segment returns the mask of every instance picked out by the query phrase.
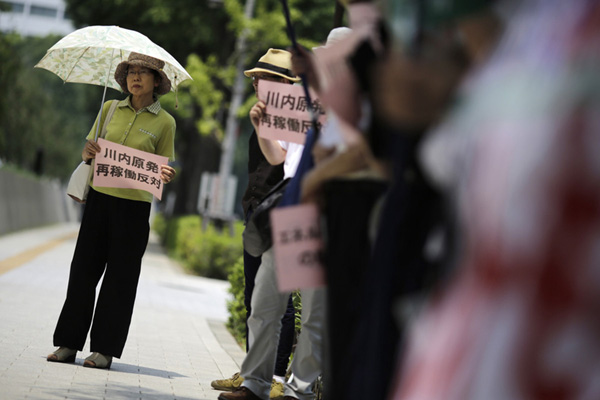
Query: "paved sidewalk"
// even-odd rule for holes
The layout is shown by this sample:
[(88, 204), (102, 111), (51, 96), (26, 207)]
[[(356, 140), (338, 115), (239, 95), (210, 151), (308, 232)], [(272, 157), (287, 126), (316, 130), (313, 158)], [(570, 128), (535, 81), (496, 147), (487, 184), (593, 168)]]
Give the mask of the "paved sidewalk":
[(78, 225), (67, 224), (26, 231), (0, 237), (0, 400), (29, 399), (140, 399), (166, 400), (217, 399), (218, 393), (209, 386), (211, 380), (229, 376), (238, 370), (245, 353), (225, 329), (228, 282), (185, 275), (176, 264), (167, 258), (153, 236), (150, 241), (143, 263), (135, 309), (127, 343), (122, 358), (113, 360), (111, 370), (98, 370), (82, 367), (83, 359), (89, 355), (89, 337), (83, 352), (78, 353), (75, 364), (48, 363), (45, 356), (53, 351), (52, 334), (65, 297), (70, 261), (73, 253)]

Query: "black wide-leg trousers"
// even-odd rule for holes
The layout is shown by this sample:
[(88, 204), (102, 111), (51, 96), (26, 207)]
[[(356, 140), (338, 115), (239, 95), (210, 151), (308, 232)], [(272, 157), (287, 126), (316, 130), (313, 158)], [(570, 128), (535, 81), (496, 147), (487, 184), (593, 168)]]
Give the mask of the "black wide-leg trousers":
[[(67, 294), (54, 334), (54, 345), (82, 350), (91, 324), (90, 345), (92, 351), (119, 358), (124, 348), (132, 316), (141, 267), (142, 258), (147, 245), (149, 234), (149, 217), (151, 204), (147, 202), (127, 200), (106, 195), (90, 189), (83, 216), (70, 271)], [(96, 288), (103, 274), (104, 276), (96, 304)]]

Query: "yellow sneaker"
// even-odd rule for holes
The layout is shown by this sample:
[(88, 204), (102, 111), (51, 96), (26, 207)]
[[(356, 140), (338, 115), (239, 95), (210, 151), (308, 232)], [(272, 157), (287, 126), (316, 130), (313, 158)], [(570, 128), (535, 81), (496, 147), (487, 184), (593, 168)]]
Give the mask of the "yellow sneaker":
[(224, 379), (217, 380), (211, 381), (211, 387), (217, 390), (228, 391), (233, 391), (239, 388), (244, 379), (245, 378), (241, 377), (239, 372), (236, 372), (232, 377)]
[(283, 398), (284, 394), (284, 387), (283, 383), (273, 380), (272, 383), (269, 399), (279, 399)]

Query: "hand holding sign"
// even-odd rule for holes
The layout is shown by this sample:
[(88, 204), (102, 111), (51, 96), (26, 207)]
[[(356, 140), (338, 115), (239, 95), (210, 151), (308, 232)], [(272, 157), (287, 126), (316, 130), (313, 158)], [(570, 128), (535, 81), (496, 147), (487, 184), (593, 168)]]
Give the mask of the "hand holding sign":
[(164, 184), (167, 184), (173, 180), (176, 174), (176, 170), (170, 166), (166, 164), (162, 164), (160, 170), (160, 175), (162, 180)]
[(92, 140), (87, 140), (87, 141), (82, 152), (82, 158), (85, 162), (89, 164), (91, 160), (95, 158), (96, 154), (101, 150), (99, 145), (98, 145), (96, 141)]
[(256, 132), (260, 132), (260, 124), (262, 119), (265, 112), (265, 107), (266, 109), (265, 103), (261, 101), (258, 101), (251, 109), (249, 114), (251, 122)]
[(168, 158), (128, 147), (100, 138), (97, 142), (102, 150), (96, 154), (96, 160), (93, 175), (93, 185), (100, 187), (107, 187), (137, 189), (148, 191), (160, 200), (162, 196), (163, 181), (172, 179), (175, 172), (171, 167), (164, 169), (160, 167), (168, 163)]

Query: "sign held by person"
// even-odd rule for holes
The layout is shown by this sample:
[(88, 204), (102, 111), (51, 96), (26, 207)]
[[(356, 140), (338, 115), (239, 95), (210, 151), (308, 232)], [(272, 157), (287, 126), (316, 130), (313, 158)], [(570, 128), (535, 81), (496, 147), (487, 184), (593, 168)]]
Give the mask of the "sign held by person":
[(139, 189), (152, 193), (159, 201), (162, 196), (163, 183), (160, 176), (161, 165), (168, 163), (168, 158), (139, 150), (99, 138), (98, 143), (102, 150), (96, 156), (95, 165), (93, 175), (93, 185), (101, 187), (105, 187)]
[[(260, 126), (259, 135), (265, 139), (278, 140), (295, 143), (304, 144), (307, 130), (312, 127), (309, 105), (304, 90), (302, 86), (286, 84), (264, 80), (261, 80), (258, 85), (258, 98), (266, 104), (266, 110), (260, 122)], [(317, 117), (317, 127), (320, 129), (326, 118), (325, 112), (318, 101), (313, 100), (313, 110)]]
[(314, 203), (272, 209), (270, 216), (272, 227), (273, 246), (278, 285), (280, 292), (289, 292), (297, 289), (314, 288), (325, 286), (325, 278), (324, 269), (320, 257), (323, 247), (318, 209)]

